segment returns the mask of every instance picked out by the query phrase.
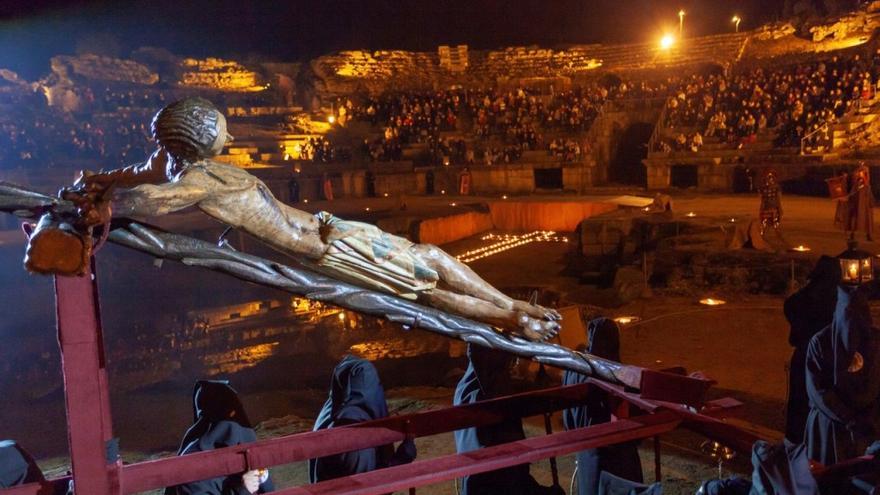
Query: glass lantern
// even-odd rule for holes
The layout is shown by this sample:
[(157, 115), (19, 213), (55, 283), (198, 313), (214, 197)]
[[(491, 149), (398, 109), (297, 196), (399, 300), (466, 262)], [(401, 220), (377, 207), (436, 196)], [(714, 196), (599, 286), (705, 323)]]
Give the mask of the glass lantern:
[(841, 283), (845, 285), (857, 286), (873, 281), (873, 258), (871, 254), (857, 248), (857, 242), (853, 239), (848, 240), (848, 249), (838, 256), (841, 270)]

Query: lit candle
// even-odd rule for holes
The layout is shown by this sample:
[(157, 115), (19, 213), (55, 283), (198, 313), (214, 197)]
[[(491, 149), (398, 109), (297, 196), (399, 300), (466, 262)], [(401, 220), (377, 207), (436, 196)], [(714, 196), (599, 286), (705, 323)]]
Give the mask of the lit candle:
[(690, 212), (689, 212), (684, 216), (688, 217), (692, 217), (691, 218), (696, 216), (696, 213), (692, 211)]
[(717, 305), (722, 305), (726, 303), (725, 301), (718, 299), (708, 298), (704, 298), (706, 299), (701, 299), (699, 302), (704, 305), (714, 306)]
[(637, 316), (628, 315), (626, 316), (621, 316), (614, 318), (614, 321), (621, 325), (625, 325), (639, 321), (641, 318)]

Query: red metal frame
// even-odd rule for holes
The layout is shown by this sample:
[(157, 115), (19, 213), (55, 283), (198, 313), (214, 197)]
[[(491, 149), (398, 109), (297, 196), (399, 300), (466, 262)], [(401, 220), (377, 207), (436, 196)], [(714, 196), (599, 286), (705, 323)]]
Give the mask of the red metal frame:
[[(592, 427), (556, 433), (461, 454), (449, 455), (307, 486), (284, 489), (276, 493), (287, 495), (336, 493), (355, 495), (381, 494), (435, 483), (463, 476), (626, 441), (654, 437), (682, 425), (743, 452), (750, 452), (755, 436), (706, 414), (718, 414), (740, 404), (727, 399), (706, 404), (701, 415), (682, 405), (649, 398), (594, 379), (584, 384), (529, 392), (468, 405), (387, 418), (334, 429), (297, 434), (210, 451), (122, 466), (120, 461), (108, 462), (106, 451), (112, 433), (96, 281), (90, 273), (80, 277), (56, 277), (58, 329), (63, 368), (73, 477), (77, 492), (92, 495), (121, 495), (273, 466), (382, 445), (410, 438), (439, 434), (463, 428), (493, 424), (503, 418), (535, 416), (582, 404), (590, 387), (601, 387), (619, 401), (615, 408), (619, 420)], [(658, 375), (651, 378), (651, 397), (674, 397), (690, 404), (697, 400), (691, 395), (669, 395), (664, 391), (675, 384)], [(51, 493), (50, 483), (32, 484), (0, 491), (5, 495), (40, 495)], [(655, 461), (656, 477), (660, 476), (659, 459)]]
[(109, 397), (96, 278), (90, 270), (81, 277), (55, 277), (58, 337), (61, 354), (64, 383), (69, 445), (74, 483), (78, 493), (111, 494), (121, 493), (118, 480), (120, 462), (107, 462), (108, 443), (112, 438), (112, 425), (110, 413)]

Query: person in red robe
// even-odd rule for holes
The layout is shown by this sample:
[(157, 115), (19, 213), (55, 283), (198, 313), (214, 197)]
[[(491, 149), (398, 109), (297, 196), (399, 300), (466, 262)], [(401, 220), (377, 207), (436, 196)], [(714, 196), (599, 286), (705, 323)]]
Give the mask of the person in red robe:
[(468, 168), (465, 168), (459, 177), (459, 194), (463, 196), (469, 195), (470, 193), (472, 175)]
[(847, 196), (838, 200), (835, 216), (835, 225), (854, 236), (856, 232), (864, 232), (868, 241), (873, 241), (873, 211), (874, 199), (870, 183), (870, 170), (863, 162), (858, 167), (850, 177), (849, 190)]

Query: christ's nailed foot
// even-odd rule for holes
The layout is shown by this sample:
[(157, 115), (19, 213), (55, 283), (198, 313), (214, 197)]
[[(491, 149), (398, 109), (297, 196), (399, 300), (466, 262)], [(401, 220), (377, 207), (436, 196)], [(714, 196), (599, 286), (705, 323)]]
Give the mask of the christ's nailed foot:
[(516, 313), (517, 322), (517, 326), (524, 337), (532, 341), (537, 342), (546, 341), (555, 338), (561, 328), (559, 323), (555, 320), (540, 318), (535, 318), (524, 312), (520, 311)]
[(522, 312), (535, 319), (553, 321), (560, 321), (562, 318), (560, 314), (555, 310), (541, 306), (532, 304), (525, 301), (514, 301), (514, 309), (517, 311)]

